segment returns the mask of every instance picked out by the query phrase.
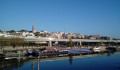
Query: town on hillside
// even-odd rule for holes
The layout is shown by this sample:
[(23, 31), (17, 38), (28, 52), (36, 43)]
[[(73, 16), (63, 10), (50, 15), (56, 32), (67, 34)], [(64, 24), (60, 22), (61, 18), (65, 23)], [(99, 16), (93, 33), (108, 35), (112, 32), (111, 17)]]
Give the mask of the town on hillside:
[(77, 39), (86, 39), (101, 40), (113, 40), (111, 39), (115, 40), (119, 40), (118, 39), (106, 36), (94, 35), (84, 35), (79, 33), (75, 33), (61, 32), (55, 32), (41, 31), (36, 31), (35, 28), (35, 23), (32, 28), (32, 31), (25, 30), (21, 30), (17, 31), (13, 30), (5, 31), (7, 30), (0, 30), (0, 36), (9, 37), (13, 36), (14, 37), (30, 38), (44, 38), (42, 37), (46, 38), (50, 38), (65, 39), (70, 39), (68, 38)]

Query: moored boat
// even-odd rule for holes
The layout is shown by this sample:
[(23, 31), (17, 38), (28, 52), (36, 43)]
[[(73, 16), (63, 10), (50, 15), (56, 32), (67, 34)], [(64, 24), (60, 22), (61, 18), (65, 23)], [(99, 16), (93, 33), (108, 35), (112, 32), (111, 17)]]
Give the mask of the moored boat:
[(91, 52), (91, 48), (81, 48), (79, 49), (68, 49), (68, 54), (81, 54), (90, 53)]

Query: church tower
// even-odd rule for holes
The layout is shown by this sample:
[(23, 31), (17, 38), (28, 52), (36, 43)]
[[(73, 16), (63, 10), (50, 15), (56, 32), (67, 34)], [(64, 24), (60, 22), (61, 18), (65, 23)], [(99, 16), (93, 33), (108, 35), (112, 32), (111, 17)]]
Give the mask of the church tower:
[(32, 31), (34, 34), (35, 32), (35, 24), (33, 24)]

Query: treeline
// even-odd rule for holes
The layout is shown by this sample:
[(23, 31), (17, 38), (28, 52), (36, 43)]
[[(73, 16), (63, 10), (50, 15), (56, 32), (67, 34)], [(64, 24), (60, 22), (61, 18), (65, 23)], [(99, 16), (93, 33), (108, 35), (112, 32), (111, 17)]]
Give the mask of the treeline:
[(24, 39), (19, 37), (8, 37), (0, 36), (0, 48), (3, 48), (7, 46), (12, 46), (14, 48), (17, 46), (23, 46), (24, 44)]

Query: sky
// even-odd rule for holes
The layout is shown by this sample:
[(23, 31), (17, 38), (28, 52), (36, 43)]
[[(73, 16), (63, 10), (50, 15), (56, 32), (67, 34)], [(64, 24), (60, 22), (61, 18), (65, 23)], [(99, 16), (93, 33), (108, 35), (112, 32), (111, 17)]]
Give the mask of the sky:
[(36, 31), (40, 31), (43, 30), (51, 32), (64, 32), (62, 31), (73, 33), (78, 33), (88, 35), (97, 35), (108, 36), (116, 38), (120, 38), (120, 0), (0, 0), (0, 30), (4, 29), (5, 30), (21, 30), (23, 29), (28, 30), (32, 30), (32, 25), (35, 24), (35, 27)]

